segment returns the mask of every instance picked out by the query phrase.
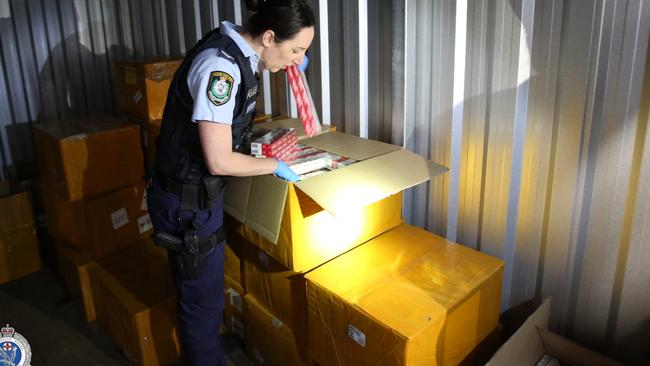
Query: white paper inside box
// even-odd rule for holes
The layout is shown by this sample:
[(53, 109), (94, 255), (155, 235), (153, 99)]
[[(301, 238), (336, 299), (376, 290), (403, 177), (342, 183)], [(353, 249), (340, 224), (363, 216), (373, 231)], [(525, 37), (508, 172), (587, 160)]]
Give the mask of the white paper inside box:
[[(445, 173), (448, 169), (398, 146), (336, 132), (327, 132), (315, 137), (300, 140), (301, 144), (357, 161), (343, 169), (337, 169), (305, 179), (297, 183), (289, 183), (271, 175), (237, 178), (232, 179), (227, 188), (224, 205), (225, 210), (229, 215), (273, 244), (278, 245), (279, 236), (285, 210), (291, 187), (291, 194), (309, 197), (322, 212), (324, 210), (334, 218), (347, 217), (369, 205), (380, 201), (399, 193), (405, 189), (427, 181), (431, 178)], [(284, 127), (295, 127), (298, 132), (300, 121), (284, 121)], [(279, 260), (293, 270), (300, 271), (287, 263)], [(292, 239), (283, 237), (283, 242)], [(285, 257), (290, 258), (292, 253), (288, 253)], [(264, 128), (264, 123), (258, 128)]]

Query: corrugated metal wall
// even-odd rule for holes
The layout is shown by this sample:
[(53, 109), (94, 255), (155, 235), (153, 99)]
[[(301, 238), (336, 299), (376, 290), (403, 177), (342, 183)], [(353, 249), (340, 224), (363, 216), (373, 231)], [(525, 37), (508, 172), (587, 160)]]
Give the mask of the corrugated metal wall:
[[(650, 3), (640, 0), (552, 1), (530, 0), (377, 0), (309, 0), (318, 16), (318, 31), (312, 47), (308, 76), (320, 116), (342, 131), (400, 144), (452, 169), (449, 174), (405, 194), (405, 215), (409, 222), (506, 260), (503, 299), (504, 308), (535, 296), (554, 296), (553, 328), (603, 349), (618, 347), (618, 355), (627, 359), (648, 357), (650, 333), (650, 233), (645, 228), (650, 221), (650, 152), (647, 128), (650, 90), (647, 50), (650, 21)], [(2, 166), (15, 166), (20, 176), (33, 174), (33, 151), (28, 124), (39, 119), (60, 119), (98, 113), (115, 113), (111, 65), (114, 60), (136, 57), (180, 56), (220, 20), (240, 21), (248, 16), (240, 0), (0, 0), (0, 133)], [(283, 75), (270, 75), (271, 112), (292, 114)]]
[[(58, 120), (95, 114), (115, 114), (112, 65), (114, 61), (132, 58), (181, 57), (203, 34), (212, 29), (222, 20), (229, 20), (239, 24), (249, 16), (242, 0), (0, 0), (0, 96), (6, 103), (0, 110), (0, 125), (3, 172), (10, 167), (18, 177), (34, 176), (34, 156), (30, 133), (30, 123), (41, 120)], [(339, 130), (390, 140), (391, 136), (392, 38), (393, 1), (325, 1), (309, 0), (317, 16), (317, 27), (328, 29), (327, 37), (321, 39), (319, 31), (309, 52), (312, 61), (307, 73), (318, 109), (325, 123), (334, 123)], [(284, 74), (265, 75), (270, 85), (266, 113), (292, 115)], [(361, 132), (360, 114), (368, 110), (365, 120), (380, 121)], [(372, 17), (366, 28), (359, 21), (359, 9), (364, 9)], [(361, 92), (371, 90), (367, 107), (361, 110), (359, 104)], [(359, 64), (360, 50), (368, 52), (370, 62)], [(367, 37), (360, 42), (360, 23)], [(362, 85), (361, 75), (374, 76)]]
[(407, 214), (412, 222), (506, 261), (502, 306), (508, 308), (534, 296), (553, 297), (553, 328), (636, 364), (650, 363), (650, 249), (649, 220), (648, 111), (650, 100), (648, 44), (650, 29), (650, 1), (549, 1), (531, 0), (437, 1), (407, 0), (406, 13), (406, 101), (404, 130), (406, 146), (451, 168), (449, 176), (414, 190), (407, 198)]

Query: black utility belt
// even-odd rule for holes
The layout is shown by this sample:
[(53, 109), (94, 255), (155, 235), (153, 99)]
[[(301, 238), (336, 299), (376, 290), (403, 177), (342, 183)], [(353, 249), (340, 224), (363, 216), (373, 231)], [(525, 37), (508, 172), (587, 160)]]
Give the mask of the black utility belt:
[(197, 236), (194, 231), (186, 231), (183, 239), (167, 233), (159, 232), (154, 235), (154, 243), (158, 246), (168, 249), (174, 252), (180, 253), (183, 252), (194, 255), (207, 253), (219, 244), (225, 240), (225, 231), (222, 225), (214, 234), (209, 237), (201, 238)]
[(196, 210), (213, 209), (219, 196), (225, 187), (226, 180), (222, 177), (218, 176), (202, 176), (198, 182), (182, 182), (157, 173), (156, 177), (165, 191), (175, 194), (180, 197), (180, 210)]

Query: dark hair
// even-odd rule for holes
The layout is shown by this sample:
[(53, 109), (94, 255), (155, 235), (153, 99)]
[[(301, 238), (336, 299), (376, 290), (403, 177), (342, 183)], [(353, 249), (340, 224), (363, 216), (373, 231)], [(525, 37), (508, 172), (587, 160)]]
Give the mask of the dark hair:
[(293, 38), (301, 29), (314, 26), (315, 22), (314, 16), (310, 7), (302, 0), (246, 0), (246, 7), (250, 10), (255, 12), (248, 20), (245, 26), (245, 31), (255, 37), (263, 33), (267, 30), (272, 30), (275, 34), (275, 42), (281, 42)]

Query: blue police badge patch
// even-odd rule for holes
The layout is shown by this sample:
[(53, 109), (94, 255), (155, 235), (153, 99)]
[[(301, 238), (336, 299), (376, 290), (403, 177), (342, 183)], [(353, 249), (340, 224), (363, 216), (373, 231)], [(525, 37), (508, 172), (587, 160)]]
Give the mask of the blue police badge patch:
[(217, 106), (220, 106), (228, 102), (231, 96), (232, 89), (234, 81), (233, 77), (226, 72), (218, 71), (213, 71), (211, 75), (209, 80), (207, 94), (210, 101)]
[(0, 343), (0, 365), (5, 366), (30, 366), (31, 356), (31, 349), (26, 339), (7, 324), (7, 326), (1, 328)]

